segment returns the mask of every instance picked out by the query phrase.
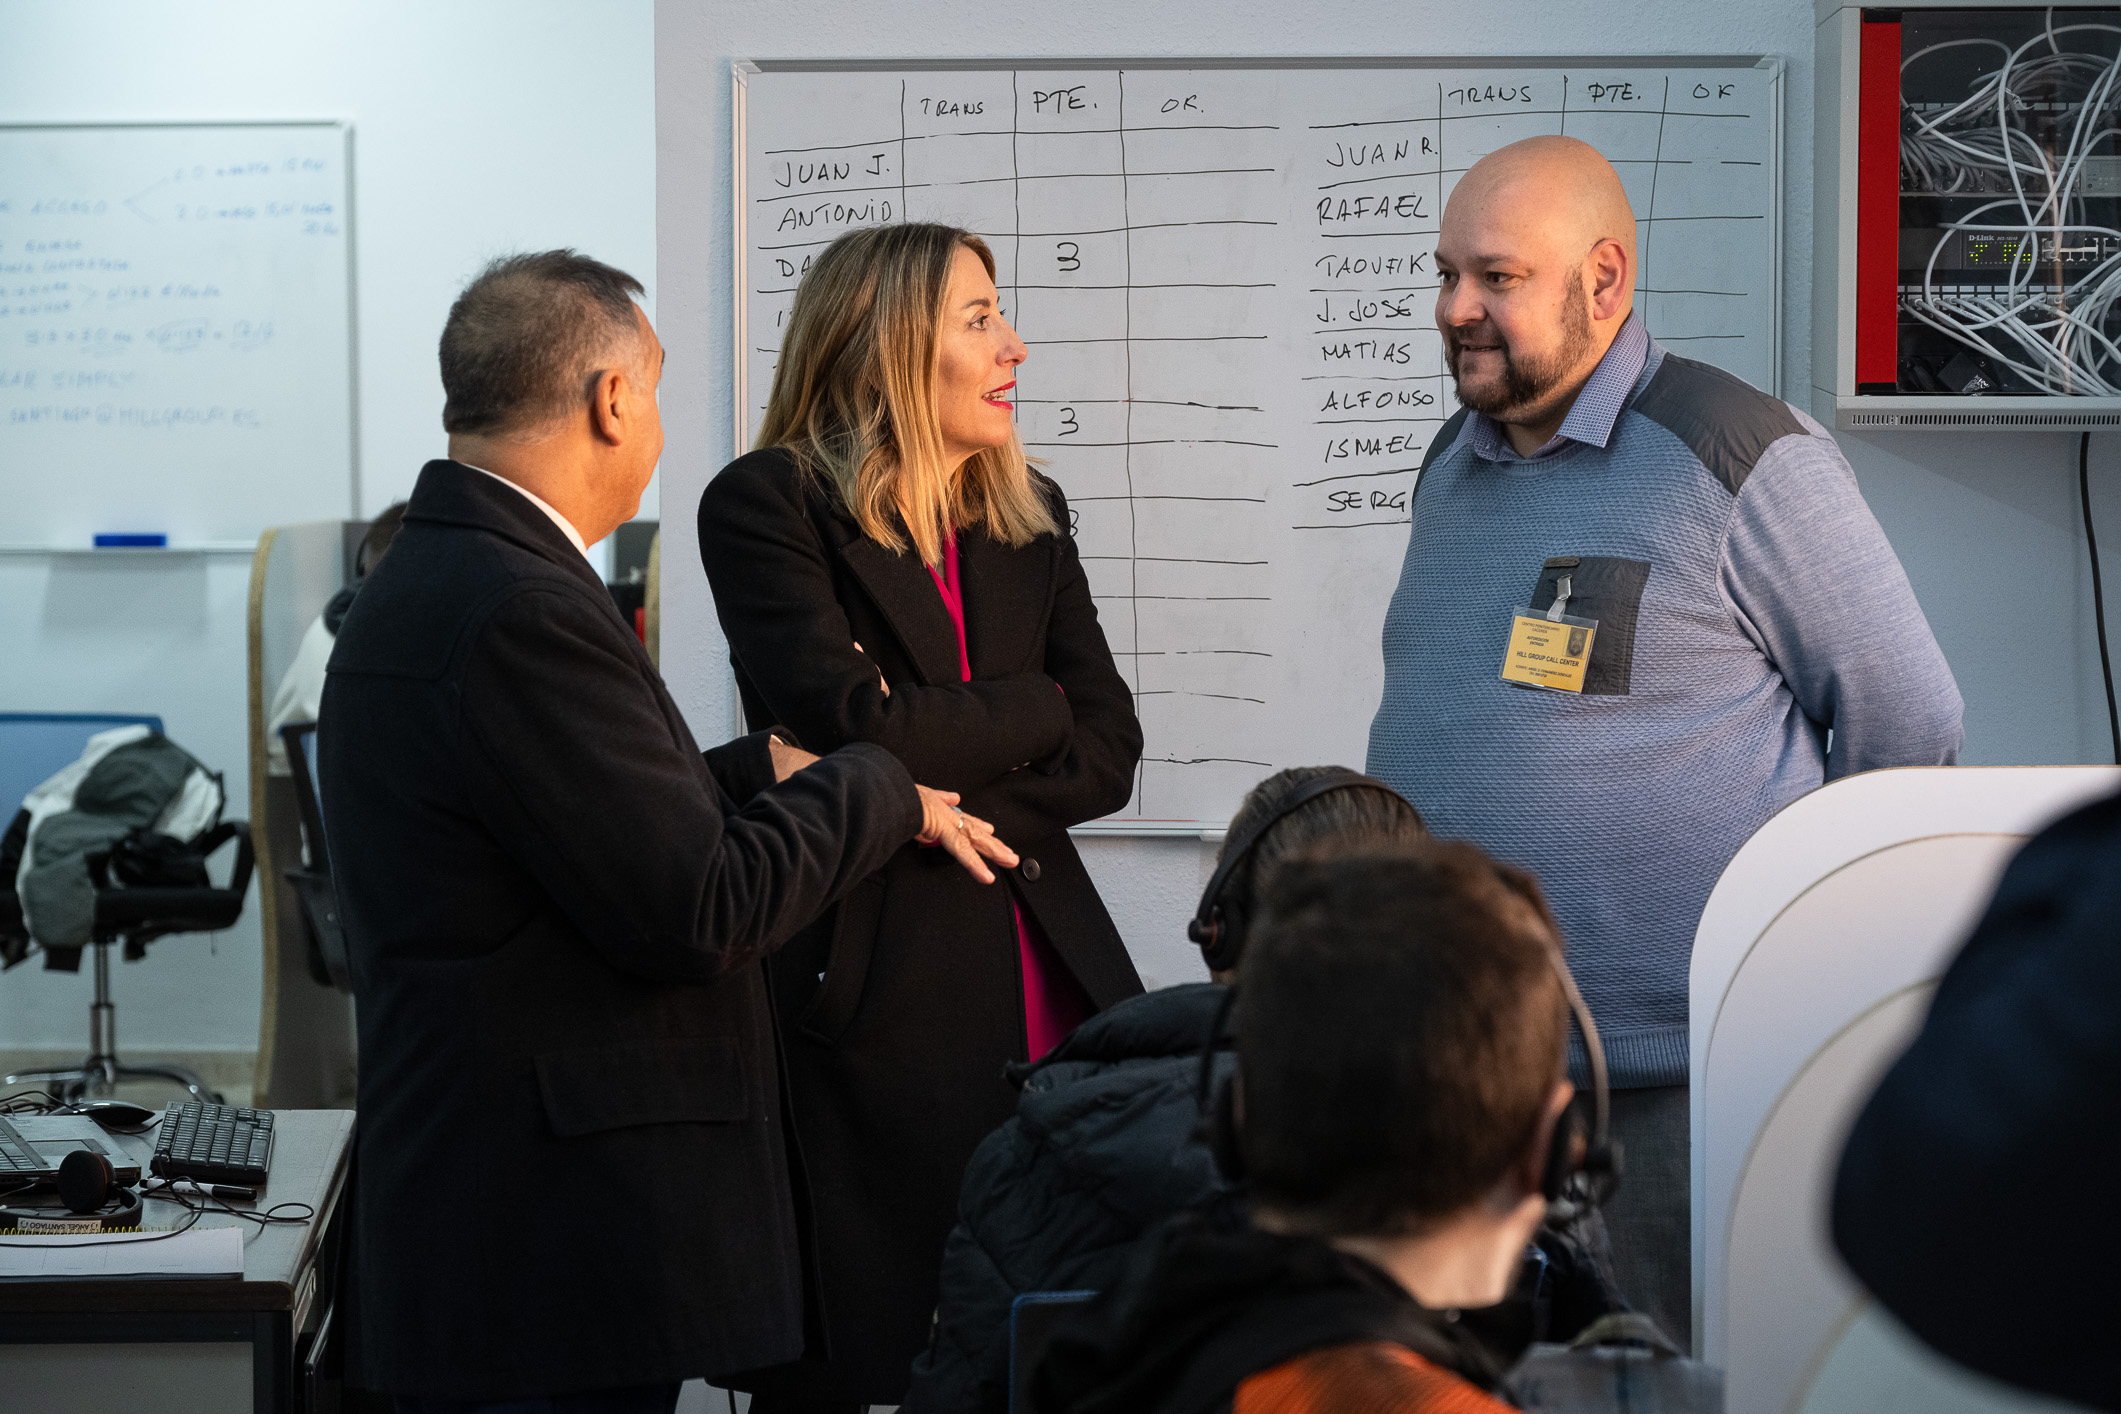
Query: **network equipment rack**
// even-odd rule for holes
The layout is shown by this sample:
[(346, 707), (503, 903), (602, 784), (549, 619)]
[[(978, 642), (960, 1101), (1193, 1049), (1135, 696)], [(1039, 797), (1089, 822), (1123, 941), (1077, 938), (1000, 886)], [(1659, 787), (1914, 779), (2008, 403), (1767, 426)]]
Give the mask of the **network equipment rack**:
[(1938, 3), (1919, 8), (1879, 9), (1819, 0), (1813, 413), (1837, 428), (2121, 428), (2121, 9)]

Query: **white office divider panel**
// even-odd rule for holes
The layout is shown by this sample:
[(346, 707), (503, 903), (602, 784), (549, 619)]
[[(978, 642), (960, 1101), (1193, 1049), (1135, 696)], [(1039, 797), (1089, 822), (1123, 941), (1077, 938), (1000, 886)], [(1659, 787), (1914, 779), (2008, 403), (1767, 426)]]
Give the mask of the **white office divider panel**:
[(1867, 1303), (1824, 1359), (1803, 1393), (1803, 1403), (1790, 1405), (1791, 1414), (2069, 1414), (2083, 1407), (2034, 1396), (1979, 1376), (1934, 1353), (1877, 1305)]
[(1729, 1414), (1851, 1413), (1883, 1407), (1860, 1401), (1895, 1369), (1901, 1391), (1927, 1390), (1941, 1401), (1906, 1408), (1988, 1410), (2039, 1408), (1926, 1354), (1869, 1302), (1833, 1253), (1828, 1233), (1830, 1187), (1847, 1128), (1880, 1076), (1919, 1026), (1935, 983), (1977, 920), (2005, 866), (2030, 834), (2079, 804), (2121, 787), (2121, 769), (2101, 766), (1881, 770), (1834, 783), (1798, 800), (1770, 821), (1738, 852), (1713, 891), (1697, 935), (1690, 980), (1694, 1322), (1701, 1357), (1726, 1369)]
[(1456, 408), (1433, 322), (1437, 221), (1459, 175), (1490, 150), (1539, 134), (1578, 136), (1614, 160), (1638, 216), (1638, 312), (1669, 347), (1773, 390), (1778, 379), (1781, 61), (1769, 57), (1632, 56), (1618, 58), (897, 62), (736, 65), (736, 445), (749, 447), (763, 414), (795, 289), (814, 256), (845, 230), (912, 219), (971, 228), (992, 246), (1002, 306), (1032, 351), (1019, 376), (1021, 438), (1067, 494), (1098, 613), (1143, 722), (1146, 745), (1132, 800), (1104, 828), (1193, 830), (1226, 822), (1247, 789), (1276, 766), (1362, 760), (1381, 685), (1380, 627), (1405, 551), (1412, 484), (1431, 439)]
[(0, 506), (0, 544), (86, 548), (98, 532), (162, 532), (173, 546), (252, 541), (268, 525), (351, 513), (354, 503), (349, 129), (339, 122), (250, 124), (0, 125), (0, 465), (11, 473)]

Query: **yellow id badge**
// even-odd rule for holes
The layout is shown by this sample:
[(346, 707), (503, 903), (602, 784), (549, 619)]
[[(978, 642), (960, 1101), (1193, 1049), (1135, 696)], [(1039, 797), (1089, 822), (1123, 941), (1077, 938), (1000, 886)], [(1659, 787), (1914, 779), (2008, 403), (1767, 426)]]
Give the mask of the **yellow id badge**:
[(1551, 619), (1547, 613), (1521, 607), (1515, 609), (1500, 676), (1505, 681), (1542, 689), (1581, 693), (1597, 628), (1597, 621), (1566, 616)]

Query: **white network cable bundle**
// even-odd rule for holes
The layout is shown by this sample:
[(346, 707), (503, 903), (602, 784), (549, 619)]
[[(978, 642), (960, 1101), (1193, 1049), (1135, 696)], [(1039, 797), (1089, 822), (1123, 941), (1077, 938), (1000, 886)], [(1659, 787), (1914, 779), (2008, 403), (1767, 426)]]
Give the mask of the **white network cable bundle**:
[[(1902, 62), (1901, 184), (1904, 197), (1965, 199), (1998, 195), (1938, 224), (1943, 236), (1930, 252), (1919, 286), (1901, 288), (1901, 312), (2046, 393), (2068, 396), (2121, 396), (2121, 330), (2110, 322), (2121, 293), (2121, 229), (2092, 220), (2087, 206), (2095, 199), (2110, 211), (2121, 205), (2121, 157), (2092, 154), (2110, 139), (2121, 136), (2121, 60), (2090, 51), (2094, 46), (2121, 50), (2121, 24), (2071, 20), (2059, 25), (2050, 9), (2039, 32), (2015, 47), (1997, 38), (1955, 38), (1914, 49)], [(1908, 95), (1928, 56), (1976, 45), (2001, 51), (2002, 67), (1976, 81), (1965, 97), (1949, 103), (1912, 101)], [(1954, 270), (2004, 270), (2002, 283), (1958, 283)]]

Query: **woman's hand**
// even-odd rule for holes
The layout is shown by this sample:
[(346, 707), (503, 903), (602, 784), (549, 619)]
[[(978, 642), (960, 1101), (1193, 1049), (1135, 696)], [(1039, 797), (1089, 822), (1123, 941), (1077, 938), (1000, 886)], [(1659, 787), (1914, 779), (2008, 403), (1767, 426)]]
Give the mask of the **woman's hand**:
[(993, 883), (994, 875), (982, 860), (991, 860), (1005, 867), (1014, 867), (1018, 862), (1018, 855), (996, 836), (993, 827), (985, 821), (956, 809), (958, 793), (937, 791), (917, 785), (924, 812), (923, 830), (916, 838), (919, 843), (938, 846), (946, 850), (970, 873), (982, 883)]
[[(888, 698), (891, 694), (889, 685), (882, 672), (878, 666), (879, 685), (883, 695)], [(858, 641), (854, 641), (853, 645), (857, 651), (863, 653), (866, 657), (866, 652)]]

